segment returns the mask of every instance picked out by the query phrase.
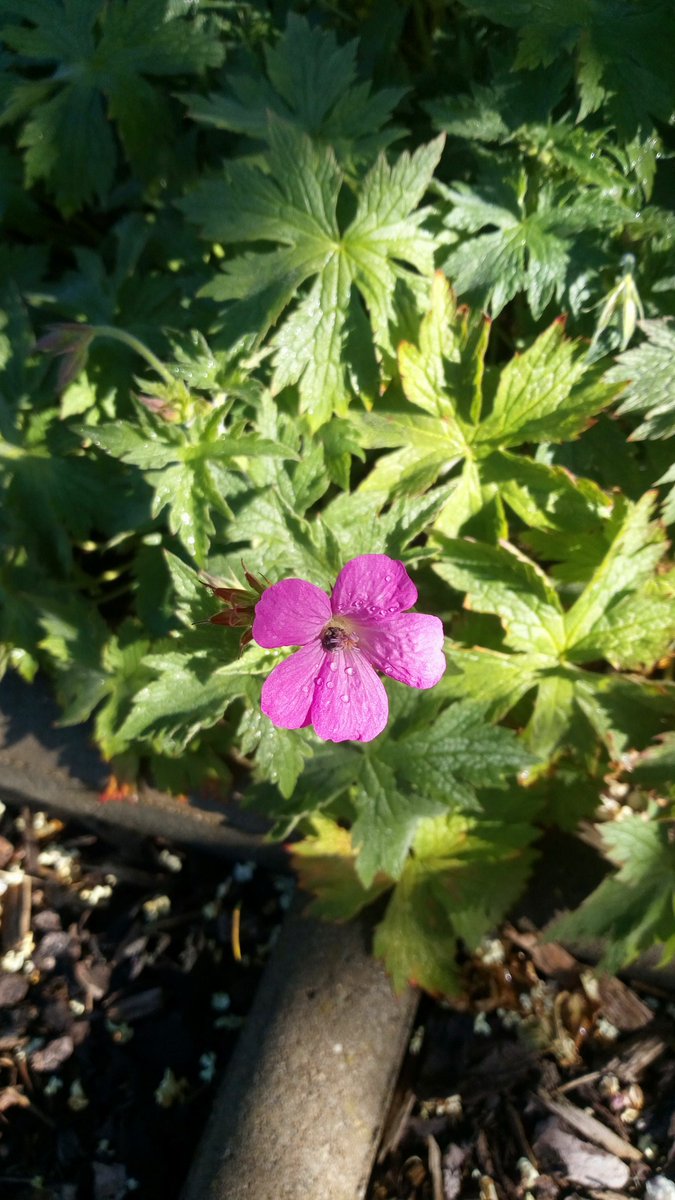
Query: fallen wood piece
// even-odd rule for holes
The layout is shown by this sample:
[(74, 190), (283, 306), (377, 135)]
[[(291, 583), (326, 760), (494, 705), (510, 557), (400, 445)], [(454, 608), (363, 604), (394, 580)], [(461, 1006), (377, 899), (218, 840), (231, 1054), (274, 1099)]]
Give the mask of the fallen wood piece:
[(563, 1130), (555, 1119), (550, 1119), (535, 1141), (534, 1148), (538, 1160), (550, 1173), (559, 1162), (564, 1174), (570, 1181), (583, 1187), (616, 1189), (626, 1187), (630, 1178), (629, 1168), (617, 1155), (599, 1149)]
[[(582, 984), (589, 995), (596, 995), (604, 1017), (621, 1032), (633, 1032), (644, 1027), (653, 1021), (654, 1013), (638, 996), (633, 989), (616, 977), (603, 973), (585, 971), (582, 975)], [(588, 989), (589, 976), (593, 979), (592, 989)]]
[(408, 1090), (404, 1095), (401, 1101), (397, 1104), (395, 1095), (390, 1108), (381, 1139), (377, 1161), (380, 1165), (390, 1153), (397, 1149), (405, 1133), (417, 1099), (416, 1095), (413, 1090)]
[(623, 1083), (635, 1083), (639, 1081), (648, 1069), (669, 1048), (664, 1038), (655, 1033), (650, 1035), (639, 1034), (605, 1065), (604, 1074), (615, 1074)]
[(554, 941), (542, 942), (540, 931), (521, 930), (507, 923), (504, 929), (504, 935), (529, 954), (537, 970), (566, 984), (576, 981), (582, 969), (582, 964), (559, 943)]
[(611, 1154), (628, 1161), (641, 1161), (643, 1157), (642, 1152), (630, 1143), (608, 1128), (595, 1118), (569, 1101), (555, 1099), (542, 1090), (536, 1094), (544, 1107), (557, 1116), (583, 1137), (603, 1148)]
[(31, 898), (31, 879), (20, 866), (10, 870), (0, 871), (0, 946), (3, 954), (21, 948), (29, 932), (30, 926)]
[(384, 971), (370, 956), (368, 926), (364, 920), (338, 926), (290, 914), (263, 976), (255, 1001), (216, 1098), (211, 1117), (181, 1200), (338, 1200), (360, 1200), (364, 1196), (391, 1095), (408, 1041), (419, 997), (411, 989), (396, 999)]

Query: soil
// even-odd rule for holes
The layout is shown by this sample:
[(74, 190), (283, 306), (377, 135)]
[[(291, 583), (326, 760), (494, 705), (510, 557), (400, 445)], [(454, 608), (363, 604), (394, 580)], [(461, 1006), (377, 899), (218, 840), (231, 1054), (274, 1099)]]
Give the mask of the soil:
[(368, 1200), (558, 1200), (580, 1196), (608, 1200), (644, 1195), (649, 1200), (675, 1200), (675, 996), (662, 989), (633, 987), (586, 967), (557, 944), (540, 945), (531, 931), (507, 927), (502, 937), (486, 944), (483, 953), (464, 965), (465, 998), (452, 1006), (424, 1001), (368, 1193)]
[(116, 829), (104, 835), (25, 811), (18, 820), (7, 811), (0, 821), (0, 901), (2, 905), (0, 980), (0, 1196), (20, 1200), (119, 1200), (134, 1193), (145, 1200), (171, 1200), (178, 1195), (209, 1112), (218, 1078), (229, 1056), (289, 898), (289, 879), (264, 873), (246, 863), (230, 866)]

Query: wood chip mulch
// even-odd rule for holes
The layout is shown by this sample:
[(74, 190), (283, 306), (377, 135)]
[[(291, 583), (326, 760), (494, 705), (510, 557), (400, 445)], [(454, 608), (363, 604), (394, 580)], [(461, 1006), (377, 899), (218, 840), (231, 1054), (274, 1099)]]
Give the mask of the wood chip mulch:
[(18, 818), (7, 810), (0, 820), (0, 1200), (118, 1200), (135, 1195), (144, 1200), (177, 1198), (208, 1114), (219, 1074), (230, 1053), (289, 898), (287, 879), (255, 871), (251, 864), (228, 865), (120, 831), (103, 836), (27, 811)]
[(675, 1200), (675, 995), (657, 987), (630, 986), (580, 963), (561, 946), (540, 944), (533, 931), (506, 927), (502, 937), (486, 944), (483, 953), (464, 965), (465, 997), (451, 1006), (424, 1002), (366, 1200), (616, 1200), (637, 1196), (650, 1200)]

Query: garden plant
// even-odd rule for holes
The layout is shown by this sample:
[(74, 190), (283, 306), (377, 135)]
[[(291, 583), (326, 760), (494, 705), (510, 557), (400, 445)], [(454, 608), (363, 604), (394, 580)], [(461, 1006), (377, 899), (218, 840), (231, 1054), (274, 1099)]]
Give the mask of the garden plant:
[(472, 951), (523, 894), (544, 833), (592, 835), (606, 861), (607, 877), (558, 928), (568, 937), (604, 937), (607, 964), (616, 970), (656, 943), (675, 955), (675, 575), (668, 533), (675, 521), (675, 81), (672, 70), (675, 12), (669, 0), (316, 0), (1, 0), (0, 22), (0, 673), (48, 674), (68, 726), (92, 720), (96, 741), (119, 785), (145, 778), (175, 794), (214, 785), (227, 797), (233, 766), (248, 770), (245, 803), (270, 818), (319, 914), (342, 921), (377, 901), (374, 946), (399, 989), (409, 980), (446, 996), (459, 988), (456, 943)]

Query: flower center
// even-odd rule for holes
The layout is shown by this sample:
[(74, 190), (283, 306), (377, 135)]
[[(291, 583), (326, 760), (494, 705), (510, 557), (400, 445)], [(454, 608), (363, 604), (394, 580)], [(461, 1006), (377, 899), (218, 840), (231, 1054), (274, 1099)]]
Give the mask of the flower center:
[(328, 624), (321, 633), (321, 644), (323, 649), (327, 651), (335, 651), (343, 648), (350, 640), (349, 635), (345, 629), (337, 625), (332, 624)]
[(327, 652), (355, 648), (359, 640), (357, 634), (348, 626), (346, 621), (334, 618), (324, 628), (320, 636), (321, 647)]

